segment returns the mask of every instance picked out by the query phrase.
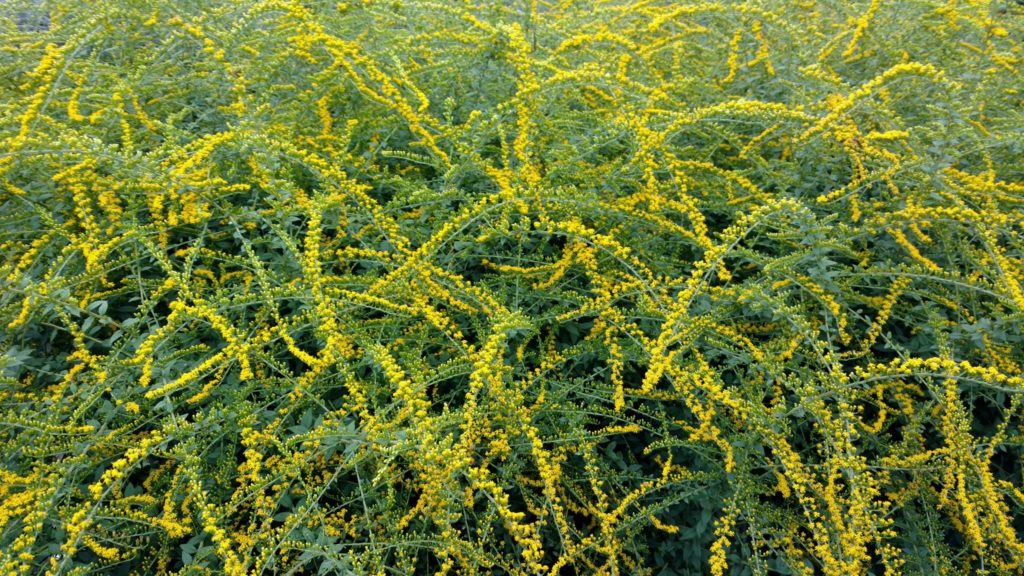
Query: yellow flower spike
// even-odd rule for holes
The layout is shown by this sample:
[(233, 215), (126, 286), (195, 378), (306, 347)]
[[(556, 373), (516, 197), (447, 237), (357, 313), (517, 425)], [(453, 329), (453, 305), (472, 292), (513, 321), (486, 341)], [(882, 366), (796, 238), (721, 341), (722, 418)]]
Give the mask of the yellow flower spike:
[(716, 522), (716, 527), (714, 533), (717, 538), (711, 547), (710, 571), (713, 576), (721, 576), (725, 574), (728, 569), (728, 563), (726, 559), (726, 554), (730, 544), (730, 540), (737, 515), (739, 511), (737, 506), (733, 503), (726, 507), (725, 512)]
[(531, 109), (529, 100), (531, 93), (539, 88), (538, 80), (532, 69), (532, 60), (530, 54), (530, 48), (518, 23), (514, 23), (505, 30), (508, 35), (511, 49), (510, 59), (518, 74), (516, 99), (517, 127), (517, 132), (513, 147), (516, 158), (520, 164), (519, 174), (528, 187), (535, 187), (539, 182), (541, 177), (533, 161), (530, 147), (533, 122), (531, 117), (533, 113)]
[(937, 83), (955, 84), (948, 81), (944, 72), (938, 69), (933, 64), (923, 64), (915, 62), (907, 62), (893, 66), (865, 83), (849, 94), (836, 102), (831, 108), (829, 114), (822, 118), (798, 137), (798, 141), (804, 141), (819, 133), (836, 121), (860, 100), (873, 94), (890, 80), (903, 75), (915, 75), (925, 77)]
[(416, 420), (421, 420), (426, 417), (429, 403), (424, 392), (407, 377), (404, 371), (386, 349), (382, 346), (373, 346), (371, 351), (390, 382), (395, 388), (394, 396), (403, 401), (405, 405), (400, 415), (394, 418), (400, 422), (405, 416), (409, 416)]
[(857, 47), (858, 42), (860, 41), (869, 25), (871, 20), (873, 19), (881, 4), (881, 0), (872, 0), (870, 4), (867, 8), (856, 20), (855, 28), (847, 45), (841, 55), (845, 59), (850, 59), (853, 55)]
[(924, 256), (916, 246), (908, 240), (904, 234), (899, 230), (895, 228), (887, 228), (886, 231), (899, 245), (905, 249), (910, 257), (929, 271), (940, 275), (944, 271), (940, 266), (930, 259)]
[(763, 62), (766, 70), (769, 76), (774, 76), (775, 72), (771, 60), (767, 42), (763, 34), (763, 23), (759, 20), (755, 20), (751, 26), (751, 31), (758, 43), (758, 48), (754, 59), (747, 63), (747, 67)]
[(86, 117), (80, 113), (80, 100), (87, 76), (85, 74), (76, 76), (76, 84), (69, 98), (67, 106), (67, 113), (69, 120), (76, 122), (86, 122)]

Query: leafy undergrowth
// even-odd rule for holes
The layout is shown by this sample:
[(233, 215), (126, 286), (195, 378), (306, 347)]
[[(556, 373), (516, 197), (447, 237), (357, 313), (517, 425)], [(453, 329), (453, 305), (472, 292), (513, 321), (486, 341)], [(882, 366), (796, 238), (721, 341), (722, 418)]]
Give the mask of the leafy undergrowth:
[(3, 574), (805, 574), (1017, 574), (1024, 566), (1024, 229), (1024, 9), (1015, 2), (674, 1), (428, 2), (21, 0), (0, 3), (0, 568)]

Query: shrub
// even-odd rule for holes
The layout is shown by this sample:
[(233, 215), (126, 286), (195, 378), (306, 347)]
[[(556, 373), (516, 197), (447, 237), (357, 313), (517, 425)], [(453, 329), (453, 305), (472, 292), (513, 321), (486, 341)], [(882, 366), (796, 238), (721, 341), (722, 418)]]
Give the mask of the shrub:
[(19, 1), (0, 4), (0, 284), (0, 572), (16, 574), (824, 574), (1015, 574), (1024, 569), (1022, 467), (1024, 363), (1024, 96), (1022, 7), (1007, 2), (654, 1), (468, 2), (127, 1)]

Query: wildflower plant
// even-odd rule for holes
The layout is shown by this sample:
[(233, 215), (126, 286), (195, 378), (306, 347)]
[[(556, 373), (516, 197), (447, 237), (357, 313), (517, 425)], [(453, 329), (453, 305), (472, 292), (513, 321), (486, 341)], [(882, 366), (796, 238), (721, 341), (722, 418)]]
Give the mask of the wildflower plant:
[(0, 13), (0, 574), (823, 574), (1019, 574), (1024, 568), (1024, 12), (1018, 2), (942, 1), (437, 1), (7, 0)]

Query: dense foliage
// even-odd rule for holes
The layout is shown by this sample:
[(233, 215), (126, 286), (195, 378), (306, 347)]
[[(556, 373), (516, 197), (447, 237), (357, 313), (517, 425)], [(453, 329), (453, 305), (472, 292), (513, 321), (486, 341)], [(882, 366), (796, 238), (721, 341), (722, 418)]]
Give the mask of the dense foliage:
[(780, 0), (693, 3), (662, 0), (356, 1), (8, 0), (0, 4), (0, 566), (2, 574), (823, 574), (1020, 574), (1024, 561), (1024, 10), (1016, 2)]

